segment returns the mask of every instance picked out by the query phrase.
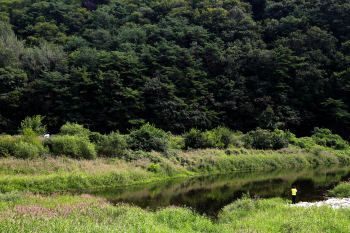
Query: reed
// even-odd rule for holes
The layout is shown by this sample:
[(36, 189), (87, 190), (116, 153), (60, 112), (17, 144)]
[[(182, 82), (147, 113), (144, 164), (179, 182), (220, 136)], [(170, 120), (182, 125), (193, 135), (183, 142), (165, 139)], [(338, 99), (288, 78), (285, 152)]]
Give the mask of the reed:
[(71, 190), (81, 190), (95, 188), (129, 185), (142, 183), (178, 177), (183, 177), (206, 173), (208, 174), (241, 170), (257, 170), (283, 168), (302, 167), (333, 164), (349, 164), (350, 158), (349, 154), (336, 153), (324, 151), (320, 152), (316, 152), (290, 148), (274, 151), (235, 149), (226, 150), (212, 149), (196, 150), (184, 152), (179, 151), (171, 156), (167, 157), (160, 153), (156, 152), (136, 152), (128, 155), (124, 158), (104, 158), (100, 157), (93, 160), (76, 159), (64, 157), (42, 157), (29, 160), (24, 160), (12, 158), (0, 158), (0, 192), (7, 192), (15, 190), (42, 193)]
[[(86, 195), (74, 196), (50, 196), (26, 194), (23, 198), (12, 205), (0, 208), (0, 231), (5, 232), (349, 232), (350, 209), (333, 209), (327, 206), (306, 208), (300, 207), (293, 207), (286, 203), (287, 201), (279, 198), (269, 199), (252, 199), (246, 196), (224, 207), (217, 220), (212, 220), (207, 217), (198, 214), (188, 207), (179, 207), (171, 206), (154, 212), (141, 209), (141, 208), (120, 203), (114, 206), (102, 199)], [(4, 202), (0, 200), (0, 207)]]

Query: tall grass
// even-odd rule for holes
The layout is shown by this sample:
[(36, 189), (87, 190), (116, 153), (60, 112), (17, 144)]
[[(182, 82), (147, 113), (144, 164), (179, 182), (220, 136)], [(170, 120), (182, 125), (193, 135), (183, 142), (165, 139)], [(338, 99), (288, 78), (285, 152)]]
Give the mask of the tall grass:
[[(122, 204), (115, 207), (101, 199), (88, 196), (44, 196), (27, 194), (24, 199), (6, 208), (0, 208), (0, 231), (5, 232), (221, 232), (349, 232), (350, 209), (339, 209), (335, 210), (326, 206), (305, 208), (288, 206), (285, 200), (279, 198), (265, 200), (251, 199), (247, 196), (223, 208), (216, 222), (204, 216), (199, 215), (189, 208), (171, 206), (155, 212), (144, 210), (138, 207)], [(0, 200), (0, 207), (4, 202)]]
[(77, 190), (143, 183), (164, 179), (204, 173), (215, 173), (240, 170), (274, 169), (276, 168), (299, 167), (342, 163), (343, 164), (349, 164), (349, 156), (343, 154), (319, 151), (307, 151), (290, 148), (277, 151), (272, 151), (237, 149), (221, 150), (215, 149), (195, 150), (187, 152), (178, 152), (168, 158), (163, 157), (162, 154), (155, 152), (131, 152), (122, 158), (99, 158), (92, 160), (79, 160), (70, 158), (62, 157), (53, 158), (49, 157), (42, 157), (31, 160), (25, 160), (10, 158), (0, 158), (0, 192), (6, 192), (14, 190), (40, 192), (40, 193), (70, 190)]
[(330, 191), (328, 194), (328, 196), (335, 197), (350, 197), (350, 182), (342, 182), (339, 184), (331, 190)]

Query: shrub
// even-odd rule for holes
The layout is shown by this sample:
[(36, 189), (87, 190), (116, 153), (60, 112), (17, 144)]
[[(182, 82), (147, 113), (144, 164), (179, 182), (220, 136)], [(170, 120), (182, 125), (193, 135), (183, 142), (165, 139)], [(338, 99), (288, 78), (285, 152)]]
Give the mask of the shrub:
[(16, 136), (4, 135), (5, 136), (0, 136), (0, 156), (3, 156), (8, 157), (14, 154), (15, 144), (19, 142), (20, 141), (20, 137)]
[(125, 138), (118, 132), (111, 132), (110, 134), (102, 136), (102, 138), (98, 144), (100, 148), (99, 151), (100, 154), (112, 157), (113, 156), (121, 156), (127, 147), (127, 144)]
[(169, 140), (170, 146), (170, 148), (175, 149), (184, 149), (185, 147), (185, 141), (183, 137), (179, 136), (170, 136), (170, 142)]
[[(286, 137), (284, 132), (281, 130), (275, 129), (272, 133), (272, 149), (276, 150), (278, 149), (287, 148), (289, 143), (288, 144), (289, 140)], [(291, 136), (290, 134), (289, 136)]]
[(95, 144), (99, 144), (102, 140), (103, 139), (103, 135), (99, 134), (101, 133), (95, 132), (90, 132), (89, 137), (88, 135), (90, 142), (91, 142)]
[(73, 136), (84, 137), (89, 138), (89, 137), (91, 133), (89, 129), (84, 128), (83, 126), (76, 123), (72, 123), (68, 122), (67, 123), (63, 125), (60, 129), (60, 134), (63, 135), (68, 135)]
[(324, 148), (321, 146), (315, 146), (313, 147), (312, 147), (310, 151), (311, 151), (311, 153), (317, 156), (323, 155), (321, 154), (324, 152)]
[(271, 132), (270, 130), (262, 129), (258, 128), (254, 131), (249, 131), (245, 136), (245, 147), (247, 148), (262, 149), (279, 149), (288, 147), (288, 141), (285, 136), (283, 131), (275, 129), (275, 130)]
[(36, 145), (21, 141), (22, 142), (17, 143), (14, 148), (14, 155), (16, 158), (25, 159), (33, 159), (39, 157), (40, 151), (40, 150)]
[(216, 148), (223, 148), (224, 144), (220, 142), (221, 138), (221, 135), (217, 135), (214, 131), (207, 131), (203, 132), (200, 130), (192, 128), (189, 132), (184, 135), (185, 144), (185, 148), (187, 149), (191, 148), (195, 149)]
[(52, 139), (52, 149), (55, 154), (60, 155), (65, 155), (70, 157), (79, 159), (81, 158), (88, 159), (92, 159), (96, 157), (96, 151), (94, 145), (95, 144), (90, 143), (88, 139), (85, 137), (74, 136), (68, 135), (64, 135), (60, 136), (56, 136), (56, 137)]
[(232, 145), (234, 147), (240, 148), (244, 146), (244, 140), (245, 136), (242, 132), (238, 131), (237, 131), (234, 136), (233, 142)]
[(296, 144), (295, 145), (301, 148), (305, 148), (308, 149), (316, 145), (315, 141), (310, 137), (301, 137), (296, 140)]
[(25, 128), (22, 133), (23, 133), (22, 137), (20, 137), (20, 141), (22, 141), (30, 144), (36, 146), (39, 151), (39, 153), (40, 155), (46, 152), (48, 149), (47, 147), (45, 148), (41, 141), (38, 139), (36, 131), (35, 133), (32, 128)]
[(171, 136), (170, 132), (166, 132), (161, 129), (156, 128), (154, 125), (149, 125), (151, 124), (147, 123), (137, 130), (134, 130), (129, 134), (128, 141), (129, 144), (131, 149), (136, 150), (142, 150), (148, 152), (152, 151), (153, 150), (161, 152), (163, 152), (170, 148), (170, 136)]
[(313, 132), (312, 138), (315, 142), (317, 144), (321, 146), (325, 146), (330, 147), (337, 150), (347, 149), (349, 146), (348, 142), (342, 139), (339, 135), (335, 134), (332, 134), (332, 131), (328, 129), (324, 128), (315, 128)]
[(24, 134), (24, 130), (29, 129), (30, 129), (34, 132), (36, 136), (45, 134), (47, 132), (46, 127), (46, 125), (42, 125), (42, 120), (46, 117), (39, 116), (41, 115), (37, 115), (32, 117), (27, 117), (21, 122), (21, 126), (19, 129), (20, 134)]
[(287, 129), (284, 133), (285, 140), (286, 139), (287, 139), (289, 144), (296, 145), (298, 139), (297, 139), (295, 134), (292, 133), (288, 130)]
[(133, 161), (146, 159), (153, 162), (160, 162), (160, 158), (154, 155), (153, 153), (141, 151), (142, 150), (134, 151), (130, 150), (126, 150), (123, 154), (123, 159), (128, 162), (132, 162)]
[(339, 197), (350, 197), (350, 183), (348, 182), (340, 182), (336, 187), (335, 185), (334, 189), (330, 190), (328, 194), (328, 196)]
[(226, 149), (235, 142), (235, 133), (228, 128), (226, 127), (218, 126), (218, 127), (213, 129), (212, 131), (214, 132), (216, 136), (220, 138), (220, 142), (222, 143), (224, 149)]
[(159, 171), (160, 166), (161, 165), (152, 163), (147, 169), (149, 171), (156, 173)]
[(49, 151), (52, 151), (52, 147), (53, 141), (55, 137), (56, 136), (50, 136), (50, 137), (42, 139), (41, 143), (46, 149), (47, 147)]
[(240, 149), (227, 149), (226, 151), (225, 149), (225, 154), (228, 155), (238, 155), (242, 153), (238, 150)]

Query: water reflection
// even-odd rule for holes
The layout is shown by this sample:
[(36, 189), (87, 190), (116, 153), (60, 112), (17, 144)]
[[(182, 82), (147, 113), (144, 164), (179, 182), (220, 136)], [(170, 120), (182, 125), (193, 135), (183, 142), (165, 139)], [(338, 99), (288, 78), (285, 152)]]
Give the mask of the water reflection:
[(298, 194), (297, 201), (310, 201), (323, 200), (326, 192), (340, 181), (347, 180), (350, 176), (350, 167), (341, 167), (334, 166), (330, 167), (307, 168), (291, 169), (284, 169), (269, 171), (261, 171), (235, 172), (215, 175), (199, 176), (190, 178), (176, 179), (143, 185), (103, 189), (90, 191), (88, 193), (106, 198), (114, 204), (121, 202), (128, 203), (153, 210), (171, 205), (191, 207), (201, 214), (206, 214), (215, 217), (222, 207), (241, 197), (243, 193), (249, 192), (251, 196), (256, 196), (262, 198), (268, 198), (277, 197), (290, 198), (290, 192), (291, 186), (295, 185), (298, 190)]

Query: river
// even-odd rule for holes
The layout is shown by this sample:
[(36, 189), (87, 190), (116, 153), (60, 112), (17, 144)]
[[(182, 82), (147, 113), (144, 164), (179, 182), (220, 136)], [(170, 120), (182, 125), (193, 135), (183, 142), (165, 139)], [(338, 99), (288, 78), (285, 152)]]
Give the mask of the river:
[(295, 185), (298, 189), (297, 202), (304, 201), (310, 202), (324, 200), (328, 190), (341, 181), (347, 181), (350, 177), (350, 167), (335, 166), (310, 168), (293, 168), (273, 170), (245, 171), (241, 171), (211, 175), (207, 175), (176, 179), (172, 179), (164, 181), (132, 186), (101, 189), (88, 191), (87, 193), (97, 196), (104, 197), (112, 203), (117, 204), (122, 202), (136, 205), (149, 210), (156, 210), (160, 208), (173, 205), (178, 206), (186, 206), (192, 208), (197, 212), (215, 218), (220, 210), (225, 206), (239, 198), (245, 193), (249, 193), (252, 197), (263, 198), (283, 197), (281, 198), (291, 199), (291, 187)]

